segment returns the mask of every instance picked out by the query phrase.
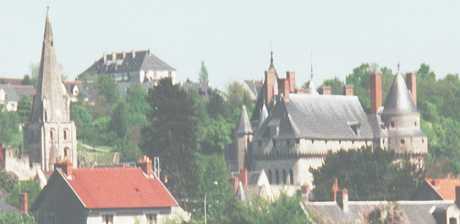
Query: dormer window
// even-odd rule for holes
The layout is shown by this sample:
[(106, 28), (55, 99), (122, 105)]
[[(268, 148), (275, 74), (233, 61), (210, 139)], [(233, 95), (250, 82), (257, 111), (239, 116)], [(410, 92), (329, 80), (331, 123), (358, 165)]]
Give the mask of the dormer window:
[(348, 125), (352, 130), (355, 135), (359, 135), (360, 133), (360, 122), (356, 121), (351, 121), (353, 122), (347, 122)]

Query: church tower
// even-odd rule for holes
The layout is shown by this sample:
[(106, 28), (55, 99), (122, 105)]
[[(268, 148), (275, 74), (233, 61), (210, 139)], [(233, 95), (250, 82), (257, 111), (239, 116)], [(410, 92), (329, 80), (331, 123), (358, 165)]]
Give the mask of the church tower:
[(237, 171), (248, 168), (249, 164), (249, 150), (250, 144), (252, 140), (253, 134), (253, 130), (249, 118), (247, 111), (245, 106), (243, 104), (239, 123), (234, 133), (234, 142), (236, 153), (236, 159), (238, 163)]
[(53, 171), (55, 162), (64, 159), (68, 159), (77, 167), (77, 151), (76, 128), (74, 122), (70, 120), (70, 97), (67, 92), (61, 78), (62, 74), (58, 66), (54, 45), (54, 40), (52, 28), (49, 16), (47, 14), (45, 25), (38, 80), (36, 95), (34, 96), (30, 121), (26, 126), (24, 138), (25, 148), (28, 152), (33, 162), (40, 163), (43, 171), (48, 172)]

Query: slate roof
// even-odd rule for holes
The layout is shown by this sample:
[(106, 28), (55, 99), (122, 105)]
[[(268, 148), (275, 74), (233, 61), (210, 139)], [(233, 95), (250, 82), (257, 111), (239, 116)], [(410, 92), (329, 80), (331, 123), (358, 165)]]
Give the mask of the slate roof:
[[(290, 94), (289, 100), (283, 101), (277, 105), (273, 112), (262, 126), (261, 130), (279, 122), (279, 133), (278, 138), (301, 138), (324, 139), (372, 139), (372, 130), (368, 122), (368, 119), (359, 101), (358, 97), (354, 96), (328, 95), (296, 94)], [(353, 127), (357, 127), (357, 132), (353, 131)]]
[(150, 177), (146, 177), (143, 171), (139, 168), (122, 167), (116, 168), (81, 168), (72, 170), (72, 178), (65, 178), (68, 184), (78, 196), (86, 208), (93, 209), (118, 208), (164, 208), (177, 206), (177, 202), (165, 186), (156, 178)]
[[(382, 201), (349, 201), (349, 211), (345, 212), (334, 202), (304, 202), (303, 205), (307, 211), (323, 218), (328, 222), (325, 223), (354, 223), (358, 221), (362, 221), (364, 217), (375, 209), (383, 206), (390, 202)], [(399, 201), (397, 203), (400, 208), (407, 216), (409, 223), (426, 224), (436, 224), (440, 219), (440, 214), (450, 206), (454, 204), (453, 202), (445, 201)]]
[(253, 132), (249, 118), (247, 111), (245, 106), (243, 105), (241, 114), (239, 124), (236, 130), (236, 133), (240, 135), (248, 134), (252, 134)]
[(104, 56), (102, 57), (93, 64), (83, 73), (92, 74), (104, 74), (121, 73), (138, 72), (141, 70), (148, 71), (146, 70), (167, 71), (175, 71), (175, 69), (160, 59), (156, 55), (151, 54), (149, 50), (141, 50), (143, 51), (127, 52), (118, 52), (114, 54), (116, 58), (114, 61), (112, 53), (107, 55), (106, 54), (107, 60), (104, 60)]
[(24, 96), (34, 96), (35, 94), (35, 90), (33, 86), (31, 85), (20, 85), (4, 84), (0, 84), (0, 89), (2, 89), (5, 91), (6, 95), (8, 101), (18, 101)]
[(394, 79), (392, 85), (388, 94), (385, 101), (383, 113), (384, 115), (386, 114), (390, 115), (394, 114), (398, 114), (413, 113), (418, 111), (413, 101), (410, 93), (402, 76), (399, 73)]

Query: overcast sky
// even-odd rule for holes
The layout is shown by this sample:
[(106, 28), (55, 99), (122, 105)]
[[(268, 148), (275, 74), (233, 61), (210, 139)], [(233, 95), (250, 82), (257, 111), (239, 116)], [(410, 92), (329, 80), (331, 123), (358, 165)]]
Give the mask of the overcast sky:
[(19, 76), (29, 72), (30, 64), (39, 62), (46, 6), (51, 5), (50, 13), (53, 25), (58, 58), (68, 76), (73, 77), (85, 69), (105, 52), (137, 49), (149, 49), (159, 57), (177, 69), (178, 78), (182, 80), (186, 78), (197, 79), (200, 61), (204, 60), (208, 67), (212, 84), (222, 87), (231, 80), (262, 79), (264, 70), (268, 67), (270, 47), (275, 51), (275, 63), (279, 73), (284, 74), (286, 70), (296, 70), (298, 82), (305, 81), (312, 51), (316, 82), (336, 76), (342, 79), (355, 67), (364, 62), (376, 63), (393, 68), (400, 62), (402, 71), (416, 70), (422, 62), (428, 63), (438, 74), (460, 73), (460, 0), (454, 0), (348, 0), (315, 0), (226, 0), (80, 0), (76, 1), (50, 0), (0, 0), (0, 76)]

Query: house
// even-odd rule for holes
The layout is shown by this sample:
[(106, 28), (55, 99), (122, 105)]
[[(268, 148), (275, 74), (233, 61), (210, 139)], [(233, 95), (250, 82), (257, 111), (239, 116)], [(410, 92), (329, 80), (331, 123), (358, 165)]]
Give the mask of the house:
[(414, 196), (414, 200), (444, 200), (451, 201), (455, 200), (455, 191), (456, 187), (460, 186), (460, 179), (451, 177), (445, 178), (426, 178), (423, 182), (418, 188)]
[(32, 85), (12, 84), (0, 84), (0, 105), (4, 105), (6, 111), (12, 111), (14, 112), (18, 110), (18, 104), (22, 97), (31, 97), (35, 95), (35, 90), (33, 86)]
[(321, 167), (328, 152), (336, 152), (340, 150), (349, 150), (378, 147), (401, 154), (409, 155), (413, 162), (422, 166), (424, 158), (428, 151), (428, 140), (420, 127), (420, 116), (416, 104), (416, 73), (400, 74), (395, 75), (389, 92), (384, 103), (382, 96), (382, 78), (380, 72), (374, 71), (370, 76), (370, 86), (371, 110), (366, 112), (350, 85), (344, 86), (343, 95), (332, 95), (331, 86), (322, 86), (317, 93), (311, 80), (307, 90), (303, 90), (296, 87), (294, 71), (287, 71), (285, 77), (281, 78), (275, 67), (272, 52), (269, 66), (265, 73), (265, 80), (259, 94), (251, 119), (244, 108), (234, 132), (233, 143), (227, 148), (226, 157), (229, 168), (233, 172), (246, 168), (250, 170), (265, 170), (271, 184), (283, 188), (287, 186), (298, 189), (305, 185), (312, 186), (313, 178), (309, 170)]
[(304, 199), (302, 203), (302, 208), (311, 216), (319, 219), (319, 223), (329, 224), (344, 223), (367, 223), (367, 218), (377, 211), (381, 211), (389, 206), (395, 206), (400, 215), (406, 219), (406, 223), (429, 224), (455, 224), (460, 223), (460, 188), (457, 186), (455, 200), (451, 200), (447, 201), (443, 200), (413, 201), (349, 201), (348, 196), (348, 192), (346, 189), (331, 191), (332, 201), (312, 202)]
[(110, 75), (116, 82), (127, 82), (133, 84), (137, 84), (148, 83), (152, 86), (157, 85), (159, 80), (165, 78), (170, 78), (174, 84), (176, 70), (153, 54), (148, 50), (140, 50), (142, 51), (119, 52), (114, 52), (109, 54), (105, 54), (84, 71), (83, 73), (79, 75), (79, 79), (91, 80), (101, 75)]
[(152, 167), (152, 162), (149, 158), (145, 157), (138, 161), (138, 167), (79, 168), (73, 168), (71, 162), (67, 160), (55, 165), (56, 169), (49, 179), (47, 184), (31, 207), (31, 211), (39, 224), (57, 223), (74, 224), (90, 223), (129, 224), (135, 223), (144, 224), (161, 224), (170, 219), (183, 219), (183, 212), (175, 199), (155, 173)]

